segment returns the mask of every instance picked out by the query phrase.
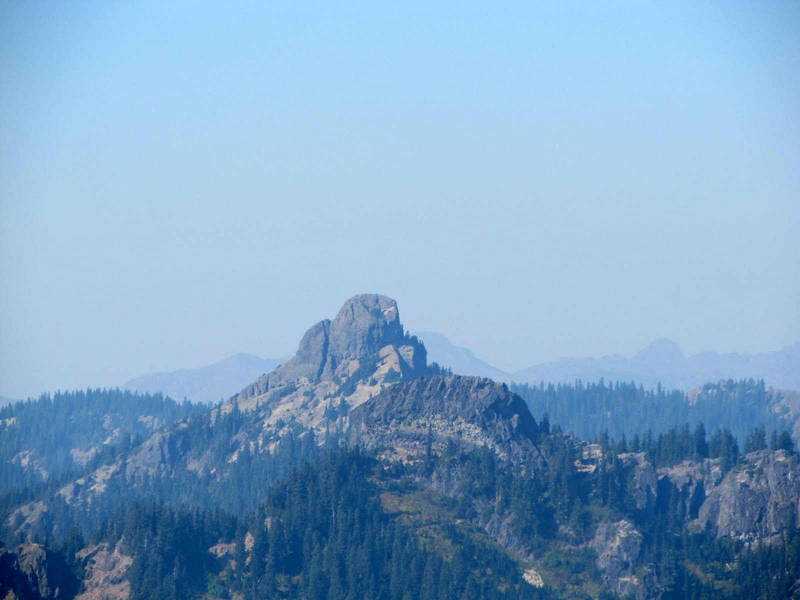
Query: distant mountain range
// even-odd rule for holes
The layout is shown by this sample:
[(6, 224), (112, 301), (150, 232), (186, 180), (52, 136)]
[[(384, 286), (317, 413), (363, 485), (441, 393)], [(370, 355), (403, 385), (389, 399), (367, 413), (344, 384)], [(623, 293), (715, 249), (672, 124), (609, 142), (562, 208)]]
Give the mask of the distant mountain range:
[(472, 350), (454, 345), (450, 340), (440, 333), (426, 331), (415, 333), (423, 342), (426, 348), (429, 360), (450, 369), (457, 374), (486, 377), (501, 381), (511, 380), (510, 374), (499, 369), (476, 357)]
[(800, 389), (800, 342), (777, 351), (747, 355), (731, 353), (706, 352), (686, 357), (675, 342), (663, 339), (655, 341), (630, 358), (617, 355), (598, 358), (568, 358), (533, 366), (513, 374), (511, 378), (517, 382), (537, 383), (541, 381), (558, 382), (569, 382), (579, 379), (587, 381), (602, 379), (608, 380), (633, 381), (652, 388), (660, 383), (663, 387), (687, 390), (695, 388), (705, 383), (726, 379), (741, 379), (746, 378), (763, 379), (768, 386), (781, 389)]
[(281, 359), (261, 358), (251, 354), (240, 353), (213, 364), (204, 367), (181, 369), (176, 371), (155, 373), (137, 377), (124, 384), (123, 388), (146, 393), (162, 393), (176, 400), (188, 399), (197, 402), (211, 403), (227, 399), (245, 385), (272, 370), (281, 363)]
[(767, 385), (781, 389), (800, 390), (800, 341), (777, 351), (750, 355), (731, 353), (705, 352), (686, 357), (675, 342), (664, 339), (655, 341), (630, 358), (618, 355), (595, 358), (586, 357), (561, 359), (532, 366), (513, 373), (505, 372), (476, 357), (472, 351), (452, 344), (444, 335), (431, 332), (419, 332), (419, 336), (425, 344), (430, 359), (458, 374), (490, 377), (497, 380), (522, 383), (592, 381), (598, 380), (635, 382), (648, 387), (655, 387), (660, 383), (662, 387), (689, 390), (706, 383), (726, 379), (741, 379), (746, 378), (763, 379)]
[[(470, 349), (458, 346), (440, 333), (426, 331), (415, 334), (424, 342), (429, 360), (452, 370), (455, 374), (487, 377), (498, 381), (536, 384), (540, 382), (569, 383), (579, 380), (587, 382), (600, 380), (634, 382), (653, 389), (659, 384), (666, 388), (690, 390), (707, 383), (726, 379), (763, 378), (767, 385), (779, 389), (800, 390), (800, 341), (777, 351), (750, 355), (731, 353), (705, 352), (686, 357), (675, 342), (664, 339), (655, 341), (631, 357), (616, 355), (594, 358), (589, 357), (565, 358), (534, 365), (513, 373), (504, 371), (478, 358)], [(129, 381), (122, 387), (146, 393), (162, 393), (177, 400), (186, 398), (198, 402), (215, 402), (227, 398), (253, 380), (277, 367), (284, 360), (267, 358), (241, 353), (208, 366), (144, 375)]]

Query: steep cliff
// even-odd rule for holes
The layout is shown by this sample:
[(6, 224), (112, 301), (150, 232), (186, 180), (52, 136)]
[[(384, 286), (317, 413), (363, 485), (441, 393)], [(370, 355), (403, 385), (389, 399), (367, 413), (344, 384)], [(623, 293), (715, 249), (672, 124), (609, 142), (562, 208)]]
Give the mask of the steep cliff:
[(70, 600), (78, 590), (79, 583), (62, 557), (39, 544), (25, 543), (13, 549), (0, 548), (0, 598), (7, 600)]
[(709, 529), (721, 536), (727, 536), (748, 540), (769, 538), (778, 535), (790, 525), (797, 526), (800, 513), (800, 465), (796, 456), (787, 454), (784, 450), (774, 451), (764, 450), (748, 454), (743, 462), (735, 467), (715, 486), (711, 486), (699, 510), (697, 524), (700, 528)]
[(537, 452), (538, 427), (522, 399), (510, 392), (506, 386), (484, 378), (451, 375), (426, 377), (388, 387), (369, 402), (362, 404), (350, 413), (351, 439), (368, 447), (383, 447), (387, 449), (386, 457), (406, 458), (423, 455), (431, 444), (441, 449), (448, 441), (470, 446), (482, 446), (492, 449), (499, 457), (531, 460)]

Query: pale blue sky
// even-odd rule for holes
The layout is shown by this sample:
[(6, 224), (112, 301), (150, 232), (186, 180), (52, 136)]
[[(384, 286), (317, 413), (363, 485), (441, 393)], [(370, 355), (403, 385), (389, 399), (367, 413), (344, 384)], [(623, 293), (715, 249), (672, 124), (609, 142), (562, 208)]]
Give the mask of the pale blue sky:
[(205, 364), (242, 350), (270, 357), (289, 354), (308, 325), (334, 314), (343, 300), (357, 292), (376, 291), (396, 297), (408, 328), (440, 331), (501, 368), (515, 369), (555, 357), (634, 352), (656, 337), (674, 338), (689, 353), (705, 350), (753, 352), (780, 348), (800, 337), (800, 2), (439, 3), (187, 3), (158, 2), (2, 3), (0, 17), (0, 395), (19, 397), (49, 389), (118, 384), (143, 372)]

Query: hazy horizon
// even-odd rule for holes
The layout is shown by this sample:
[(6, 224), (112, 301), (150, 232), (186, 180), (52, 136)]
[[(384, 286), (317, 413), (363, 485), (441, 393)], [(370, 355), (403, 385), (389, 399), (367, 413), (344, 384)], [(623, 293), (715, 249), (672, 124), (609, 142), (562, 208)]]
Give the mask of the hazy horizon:
[(355, 293), (378, 292), (397, 299), (406, 329), (438, 331), (496, 367), (511, 371), (566, 356), (631, 355), (659, 337), (676, 341), (687, 355), (705, 351), (754, 353), (777, 350), (800, 340), (800, 67), (800, 5), (792, 2), (646, 5), (635, 3), (484, 6), (478, 3), (328, 6), (275, 3), (268, 6), (142, 2), (132, 6), (98, 3), (39, 5), (10, 2), (0, 7), (0, 64), (10, 84), (0, 89), (3, 134), (0, 155), (0, 396), (18, 398), (48, 390), (115, 385), (145, 373), (209, 364), (241, 351), (269, 358), (291, 354), (308, 326), (335, 313)]
[[(234, 357), (241, 354), (255, 356), (259, 358), (267, 358), (281, 360), (286, 360), (292, 356), (297, 348), (294, 348), (276, 356), (262, 356), (256, 353), (250, 352), (236, 352), (232, 354), (220, 357), (213, 362), (220, 362)], [(470, 348), (456, 342), (447, 335), (437, 331), (433, 331), (429, 330), (425, 331), (409, 330), (412, 335), (437, 334), (442, 336), (449, 342), (457, 347), (468, 349), (475, 354), (477, 358), (483, 358), (482, 352), (478, 349)], [(715, 353), (724, 354), (728, 353), (741, 354), (757, 354), (755, 353), (749, 353), (729, 352), (711, 349), (701, 351), (690, 354), (687, 353), (681, 348), (682, 353), (687, 356), (705, 353)], [(631, 354), (635, 354), (651, 345), (661, 342), (675, 342), (668, 338), (657, 338), (646, 344)], [(800, 342), (800, 340), (781, 347), (770, 350), (764, 352), (772, 352), (781, 350)], [(185, 368), (195, 368), (205, 366), (199, 365), (190, 365), (178, 366), (170, 370), (175, 370)], [(596, 355), (596, 357), (619, 355), (628, 356), (623, 354), (610, 352), (608, 353)], [(555, 356), (550, 360), (557, 360), (561, 358), (572, 358), (576, 356)], [(524, 366), (530, 366), (527, 362)], [(501, 369), (505, 371), (511, 371), (507, 369)]]
[[(238, 352), (213, 359), (210, 363), (187, 365), (178, 365), (159, 372), (169, 372), (187, 369), (194, 369), (201, 368), (235, 358), (240, 355), (251, 356), (262, 359), (287, 360), (294, 355), (296, 347), (281, 354), (274, 356), (261, 355), (254, 352)], [(580, 358), (600, 358), (618, 356), (631, 357), (653, 345), (663, 342), (678, 343), (668, 338), (657, 338), (628, 354), (610, 352), (596, 355), (584, 355), (554, 356), (539, 363), (525, 363), (521, 369), (534, 365), (563, 359)], [(442, 336), (455, 347), (465, 349), (473, 353), (477, 359), (485, 360), (484, 356), (480, 349), (471, 348), (458, 343), (445, 334), (435, 331), (426, 331), (408, 330), (413, 335), (419, 335), (424, 339), (425, 334), (434, 334)], [(678, 344), (683, 355), (687, 357), (708, 353), (750, 355), (760, 353), (738, 352), (729, 352), (711, 349), (688, 353)], [(764, 351), (766, 353), (779, 351), (800, 343), (799, 340), (780, 347)], [(501, 365), (492, 364), (486, 361), (491, 366), (506, 372), (511, 373), (521, 370), (520, 368), (512, 369), (505, 368)]]
[[(581, 359), (585, 358), (598, 359), (620, 356), (627, 358), (631, 358), (641, 351), (661, 342), (676, 343), (685, 357), (689, 358), (696, 355), (705, 353), (750, 355), (759, 354), (759, 352), (729, 352), (711, 349), (688, 353), (684, 349), (680, 344), (669, 338), (657, 338), (626, 354), (619, 352), (610, 352), (593, 355), (570, 355), (554, 356), (540, 361), (524, 363), (521, 367), (507, 368), (503, 365), (494, 364), (486, 358), (480, 349), (471, 348), (457, 342), (441, 332), (431, 331), (418, 331), (410, 329), (410, 333), (420, 335), (433, 333), (441, 335), (455, 347), (465, 349), (473, 353), (476, 358), (508, 374), (512, 374), (527, 368), (566, 359)], [(191, 364), (177, 364), (153, 371), (134, 373), (120, 381), (108, 382), (99, 387), (120, 387), (131, 380), (142, 376), (164, 374), (187, 370), (202, 369), (218, 363), (222, 363), (241, 355), (246, 355), (261, 359), (285, 361), (293, 356), (297, 347), (294, 347), (278, 355), (272, 356), (263, 355), (256, 352), (237, 352), (215, 358), (203, 363)], [(7, 400), (19, 400), (31, 397), (35, 397), (42, 393), (51, 393), (65, 388), (55, 387), (41, 389), (35, 392), (26, 393), (15, 397), (5, 394), (0, 394), (0, 399)], [(796, 341), (780, 347), (763, 351), (767, 353), (779, 351), (800, 342)], [(84, 385), (77, 385), (70, 389), (80, 389), (90, 387), (98, 387), (97, 383), (89, 382)]]

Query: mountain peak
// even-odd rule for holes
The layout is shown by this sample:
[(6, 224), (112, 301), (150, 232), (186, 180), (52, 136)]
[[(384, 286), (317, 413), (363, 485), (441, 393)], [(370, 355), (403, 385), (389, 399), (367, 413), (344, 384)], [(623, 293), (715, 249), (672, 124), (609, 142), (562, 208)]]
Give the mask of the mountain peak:
[[(278, 401), (283, 406), (291, 405), (297, 395), (307, 410), (310, 406), (326, 408), (346, 400), (349, 406), (355, 406), (378, 392), (384, 385), (403, 379), (409, 379), (426, 372), (427, 362), (425, 347), (414, 337), (406, 334), (400, 320), (397, 304), (392, 298), (376, 294), (360, 294), (346, 301), (333, 320), (325, 319), (312, 326), (304, 335), (294, 356), (284, 364), (247, 387), (238, 395), (238, 399), (252, 406), (268, 403), (274, 412)], [(312, 397), (319, 401), (307, 402)]]
[(475, 356), (471, 350), (453, 344), (447, 337), (440, 333), (427, 331), (414, 332), (425, 344), (429, 359), (444, 367), (451, 369), (453, 373), (461, 375), (486, 377), (499, 381), (507, 381), (510, 375), (496, 368)]
[(654, 341), (644, 348), (634, 356), (635, 360), (651, 362), (666, 363), (676, 363), (686, 360), (678, 344), (671, 340), (663, 338)]
[(304, 380), (314, 383), (348, 376), (365, 361), (373, 360), (384, 348), (410, 346), (412, 351), (405, 356), (412, 359), (404, 371), (424, 370), (426, 363), (425, 349), (418, 341), (405, 334), (400, 319), (396, 300), (377, 294), (359, 294), (347, 300), (332, 321), (325, 319), (309, 329), (303, 337), (294, 357), (270, 375), (276, 384)]
[(388, 297), (376, 294), (359, 294), (346, 301), (330, 325), (331, 352), (337, 356), (355, 359), (367, 356), (390, 344), (404, 343), (405, 336), (399, 317), (399, 313), (396, 301)]

